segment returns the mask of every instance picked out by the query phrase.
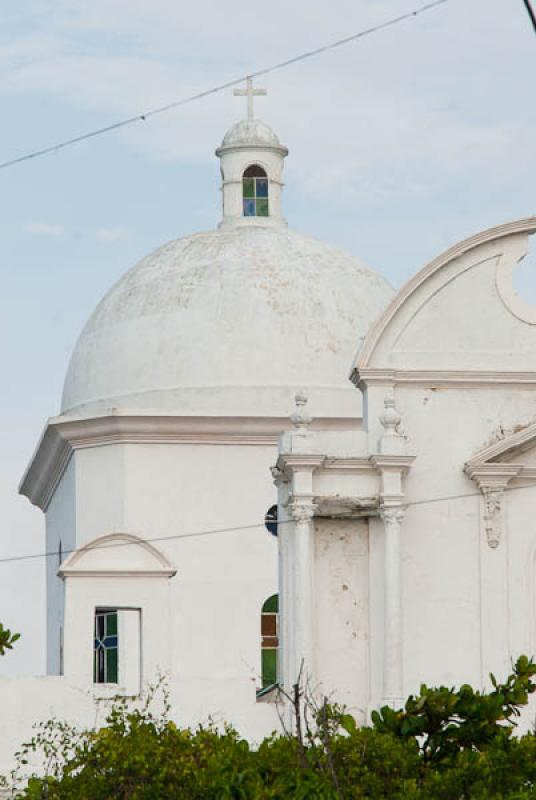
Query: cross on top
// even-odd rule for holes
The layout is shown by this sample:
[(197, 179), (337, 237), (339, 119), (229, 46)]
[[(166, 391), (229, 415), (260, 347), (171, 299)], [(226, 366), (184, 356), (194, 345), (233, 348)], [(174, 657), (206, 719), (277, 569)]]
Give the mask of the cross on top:
[(266, 95), (267, 91), (264, 89), (253, 89), (253, 81), (249, 76), (246, 80), (246, 89), (234, 89), (234, 96), (247, 96), (247, 112), (248, 120), (254, 120), (254, 115), (253, 100), (254, 96)]

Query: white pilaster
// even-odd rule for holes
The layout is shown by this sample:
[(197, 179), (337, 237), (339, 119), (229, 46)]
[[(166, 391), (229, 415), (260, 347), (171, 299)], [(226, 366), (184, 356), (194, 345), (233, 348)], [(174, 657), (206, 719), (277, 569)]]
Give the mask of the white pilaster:
[(315, 610), (314, 575), (314, 509), (313, 474), (316, 468), (322, 464), (324, 457), (314, 453), (314, 435), (310, 429), (311, 418), (306, 409), (307, 397), (302, 391), (296, 395), (296, 408), (291, 417), (294, 428), (281, 437), (278, 470), (279, 503), (278, 518), (285, 519), (279, 538), (280, 563), (281, 636), (282, 658), (280, 679), (288, 692), (299, 679), (313, 685), (315, 672), (315, 636), (314, 632)]
[(384, 401), (384, 411), (380, 418), (383, 431), (378, 443), (379, 454), (371, 456), (370, 460), (380, 474), (380, 515), (384, 524), (384, 643), (383, 666), (383, 703), (392, 707), (401, 707), (404, 699), (403, 668), (403, 609), (401, 559), (401, 532), (405, 511), (404, 506), (403, 477), (415, 459), (405, 454), (406, 446), (405, 437), (401, 429), (401, 416), (396, 409), (393, 396), (387, 396)]
[(295, 683), (300, 676), (303, 681), (312, 682), (315, 674), (314, 639), (314, 593), (313, 589), (314, 555), (313, 528), (314, 505), (297, 499), (289, 510), (295, 522), (293, 531), (294, 547), (294, 579), (293, 583), (294, 597), (293, 652), (289, 661), (290, 674), (289, 672), (290, 683)]
[(520, 465), (492, 462), (466, 468), (466, 472), (481, 489), (479, 550), (480, 570), (480, 601), (481, 683), (483, 687), (489, 685), (489, 674), (502, 675), (508, 673), (511, 664), (509, 610), (509, 597), (510, 593), (508, 569), (509, 555), (509, 545), (505, 511), (506, 495), (505, 491), (509, 483), (520, 471)]
[(403, 706), (402, 609), (402, 594), (400, 548), (401, 528), (404, 515), (404, 510), (399, 506), (381, 508), (381, 516), (384, 523), (385, 539), (384, 572), (384, 602), (385, 606), (384, 637), (383, 703), (395, 708)]

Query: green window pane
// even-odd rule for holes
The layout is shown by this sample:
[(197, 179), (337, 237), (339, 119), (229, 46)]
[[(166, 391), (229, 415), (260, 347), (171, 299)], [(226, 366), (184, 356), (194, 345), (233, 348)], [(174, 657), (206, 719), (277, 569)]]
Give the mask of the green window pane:
[(243, 198), (253, 198), (255, 195), (255, 182), (253, 178), (244, 178), (243, 181)]
[(262, 649), (262, 687), (264, 688), (277, 682), (277, 649)]
[(107, 649), (106, 652), (106, 683), (118, 683), (118, 654), (117, 649)]
[(262, 217), (268, 217), (268, 200), (258, 199), (256, 203), (257, 216)]
[(111, 612), (106, 615), (106, 635), (108, 636), (113, 635), (117, 635), (117, 612)]
[(94, 683), (118, 683), (118, 611), (113, 609), (96, 609), (95, 616), (94, 657)]
[(262, 608), (262, 613), (278, 613), (278, 594), (274, 594), (265, 601)]

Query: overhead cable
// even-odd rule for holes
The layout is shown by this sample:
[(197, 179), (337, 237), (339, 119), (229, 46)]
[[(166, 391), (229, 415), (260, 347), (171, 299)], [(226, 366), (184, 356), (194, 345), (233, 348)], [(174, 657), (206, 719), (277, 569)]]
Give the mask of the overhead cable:
[(79, 135), (52, 145), (0, 163), (0, 169), (2, 169), (55, 152), (88, 139), (102, 135), (136, 123), (143, 122), (150, 118), (212, 95), (242, 83), (246, 80), (266, 75), (294, 64), (355, 41), (415, 17), (445, 3), (449, 0), (435, 0), (411, 11), (388, 20), (331, 43), (306, 52), (273, 65), (239, 77), (193, 95), (172, 102), (111, 124)]
[[(270, 519), (260, 523), (256, 522), (252, 524), (196, 531), (151, 538), (139, 538), (140, 544), (195, 538), (205, 536), (233, 533), (264, 528), (268, 524), (278, 528), (285, 525), (294, 524), (294, 520), (279, 521)], [(93, 548), (83, 544), (76, 548), (59, 551), (52, 551), (0, 558), (0, 564), (52, 557), (64, 557), (78, 550), (103, 549), (133, 546), (139, 543), (130, 539), (129, 541), (114, 542), (107, 544), (96, 543)], [(479, 491), (449, 495), (445, 495), (399, 503), (403, 509), (436, 503), (473, 498), (483, 496)], [(524, 484), (518, 486), (506, 487), (503, 491), (508, 493), (525, 489), (534, 488), (534, 484)], [(373, 516), (372, 510), (368, 510), (367, 516)]]
[(530, 0), (523, 0), (526, 9), (533, 26), (534, 30), (535, 34), (536, 32), (536, 14), (532, 7)]

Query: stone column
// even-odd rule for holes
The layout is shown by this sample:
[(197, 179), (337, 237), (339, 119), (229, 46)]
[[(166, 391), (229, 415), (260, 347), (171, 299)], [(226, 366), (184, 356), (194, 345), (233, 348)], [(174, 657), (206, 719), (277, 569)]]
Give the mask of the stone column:
[(370, 456), (370, 460), (380, 474), (380, 515), (384, 524), (384, 643), (383, 666), (383, 703), (392, 707), (401, 707), (404, 697), (403, 680), (402, 586), (401, 563), (401, 528), (405, 513), (404, 504), (403, 478), (413, 463), (414, 457), (406, 455), (406, 439), (401, 426), (402, 418), (396, 408), (393, 395), (384, 398), (384, 413), (379, 417), (383, 432), (378, 443), (378, 454)]
[(400, 549), (401, 527), (404, 516), (404, 509), (399, 506), (382, 507), (380, 512), (384, 525), (385, 533), (384, 582), (384, 660), (383, 683), (383, 702), (392, 707), (400, 707), (403, 703), (402, 648), (402, 606)]
[(296, 502), (290, 507), (290, 512), (295, 522), (293, 533), (294, 543), (294, 575), (293, 588), (294, 592), (293, 647), (293, 656), (290, 660), (289, 666), (291, 671), (288, 677), (293, 684), (299, 679), (311, 682), (315, 672), (314, 665), (314, 593), (313, 589), (314, 555), (313, 528), (314, 504)]
[(281, 635), (280, 644), (282, 650), (281, 677), (286, 690), (290, 691), (299, 678), (311, 684), (315, 669), (314, 625), (315, 621), (314, 562), (314, 472), (324, 462), (324, 456), (315, 452), (315, 436), (310, 427), (312, 421), (307, 409), (307, 395), (302, 391), (295, 396), (296, 407), (291, 417), (293, 429), (284, 433), (280, 439), (277, 472), (279, 495), (279, 505), (278, 518), (287, 522), (280, 526), (279, 542), (280, 564)]

